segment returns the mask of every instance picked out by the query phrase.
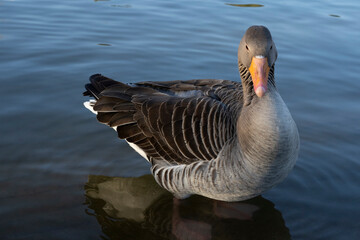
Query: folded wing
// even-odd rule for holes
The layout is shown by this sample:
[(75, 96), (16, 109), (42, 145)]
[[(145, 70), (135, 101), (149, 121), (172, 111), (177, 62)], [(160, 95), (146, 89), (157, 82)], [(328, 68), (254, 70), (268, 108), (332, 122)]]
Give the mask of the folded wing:
[(242, 101), (241, 84), (232, 81), (207, 79), (184, 81), (154, 82), (142, 82), (131, 85), (124, 84), (97, 74), (90, 77), (90, 84), (85, 85), (87, 90), (84, 95), (94, 96), (97, 100), (92, 109), (97, 112), (97, 119), (101, 122), (115, 128), (120, 138), (134, 144), (145, 152), (148, 160), (162, 160), (172, 164), (187, 164), (195, 161), (215, 159), (226, 142), (235, 135), (237, 114), (241, 105), (237, 101)]

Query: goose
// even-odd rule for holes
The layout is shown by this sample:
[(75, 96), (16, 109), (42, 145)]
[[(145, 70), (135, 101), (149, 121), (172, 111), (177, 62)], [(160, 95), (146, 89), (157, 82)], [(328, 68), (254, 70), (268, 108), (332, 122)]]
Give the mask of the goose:
[(115, 129), (120, 139), (124, 139), (143, 157), (151, 164), (150, 170), (157, 183), (170, 192), (178, 199), (183, 199), (195, 194), (222, 201), (239, 201), (249, 199), (260, 195), (285, 179), (297, 160), (300, 144), (297, 127), (286, 105), (277, 90), (274, 77), (274, 67), (277, 56), (277, 50), (269, 30), (263, 26), (251, 26), (246, 31), (240, 42), (238, 50), (238, 64), (241, 82), (215, 79), (200, 79), (181, 81), (147, 81), (129, 84), (116, 81), (99, 74), (92, 75), (83, 95), (95, 98), (84, 103), (85, 107), (97, 115), (97, 120)]

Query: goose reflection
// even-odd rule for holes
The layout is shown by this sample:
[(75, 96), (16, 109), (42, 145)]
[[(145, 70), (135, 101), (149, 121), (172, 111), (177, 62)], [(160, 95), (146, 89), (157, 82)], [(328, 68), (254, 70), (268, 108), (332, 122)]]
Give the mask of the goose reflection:
[(159, 186), (151, 175), (147, 175), (135, 178), (110, 177), (90, 175), (88, 181), (85, 185), (86, 202), (88, 206), (87, 214), (94, 216), (102, 227), (105, 239), (194, 239), (198, 240), (221, 239), (290, 239), (290, 234), (280, 212), (274, 208), (274, 204), (268, 200), (258, 197), (245, 201), (231, 203), (213, 200), (199, 196), (193, 196), (184, 200), (178, 200)]

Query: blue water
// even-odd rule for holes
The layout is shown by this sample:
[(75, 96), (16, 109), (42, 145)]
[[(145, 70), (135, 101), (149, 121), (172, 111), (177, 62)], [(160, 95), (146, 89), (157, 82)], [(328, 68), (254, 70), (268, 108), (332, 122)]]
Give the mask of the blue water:
[[(335, 1), (323, 0), (315, 1), (205, 1), (115, 0), (103, 1), (81, 0), (46, 1), (1, 0), (0, 7), (0, 99), (2, 104), (0, 115), (0, 239), (151, 239), (184, 238), (177, 233), (182, 232), (194, 239), (238, 239), (247, 237), (253, 239), (360, 239), (360, 99), (359, 95), (360, 83), (360, 23), (359, 18), (360, 2), (355, 0)], [(279, 53), (275, 74), (278, 89), (297, 123), (301, 138), (301, 150), (298, 162), (286, 181), (253, 201), (223, 206), (217, 202), (195, 197), (181, 203), (173, 202), (172, 198), (157, 189), (159, 197), (147, 198), (151, 178), (142, 179), (149, 173), (149, 165), (123, 142), (118, 139), (114, 131), (98, 123), (93, 115), (82, 106), (84, 85), (91, 74), (98, 73), (126, 82), (204, 78), (218, 78), (239, 81), (237, 66), (237, 46), (246, 29), (255, 24), (266, 25), (271, 31)], [(194, 231), (187, 224), (195, 226), (201, 233)], [(258, 4), (246, 7), (240, 4)]]

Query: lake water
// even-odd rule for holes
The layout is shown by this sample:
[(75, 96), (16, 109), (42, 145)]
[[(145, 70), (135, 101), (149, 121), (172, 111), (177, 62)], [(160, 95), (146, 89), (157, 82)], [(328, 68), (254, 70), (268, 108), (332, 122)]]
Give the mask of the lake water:
[[(48, 1), (44, 0), (0, 0), (0, 97), (2, 105), (0, 115), (0, 239), (253, 239), (360, 239), (360, 46), (360, 2), (356, 0), (332, 1), (328, 0), (310, 1), (221, 1), (111, 0), (107, 1), (79, 0)], [(149, 165), (109, 128), (98, 123), (93, 115), (83, 107), (83, 87), (91, 74), (98, 73), (126, 82), (204, 78), (218, 78), (239, 81), (237, 66), (237, 46), (246, 29), (255, 24), (266, 25), (271, 31), (279, 53), (275, 73), (278, 89), (297, 123), (301, 138), (301, 152), (295, 168), (284, 182), (260, 197), (244, 202), (227, 204), (196, 196), (181, 202), (175, 201), (155, 184), (149, 174)]]

